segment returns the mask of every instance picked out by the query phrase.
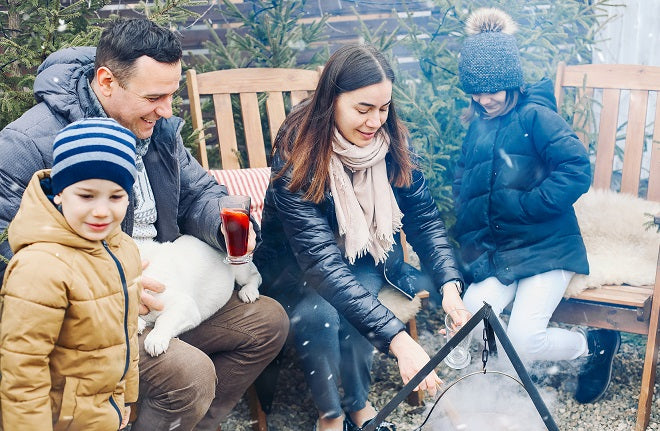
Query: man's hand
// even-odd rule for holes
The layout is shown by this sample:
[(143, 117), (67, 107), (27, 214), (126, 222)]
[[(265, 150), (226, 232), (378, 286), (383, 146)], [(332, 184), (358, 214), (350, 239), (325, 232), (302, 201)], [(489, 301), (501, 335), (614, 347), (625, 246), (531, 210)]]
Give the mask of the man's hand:
[[(247, 253), (245, 254), (251, 254), (256, 246), (256, 233), (253, 225), (250, 221), (249, 228), (248, 238)], [(220, 228), (222, 234), (226, 239), (226, 232), (224, 226), (225, 225), (221, 223)]]
[(248, 240), (248, 244), (247, 251), (248, 249), (248, 254), (253, 252), (253, 251), (256, 246), (256, 233), (255, 231), (252, 223), (250, 223), (249, 230)]
[[(141, 284), (143, 288), (141, 292), (139, 311), (139, 315), (147, 315), (151, 310), (162, 311), (164, 307), (163, 301), (153, 296), (150, 292), (161, 293), (165, 291), (165, 285), (150, 277), (142, 275), (141, 280)], [(147, 268), (149, 264), (149, 260), (143, 260), (142, 263), (143, 270)]]
[(120, 430), (124, 429), (128, 424), (129, 418), (130, 418), (131, 406), (129, 405), (125, 405), (124, 412), (121, 423), (119, 429)]

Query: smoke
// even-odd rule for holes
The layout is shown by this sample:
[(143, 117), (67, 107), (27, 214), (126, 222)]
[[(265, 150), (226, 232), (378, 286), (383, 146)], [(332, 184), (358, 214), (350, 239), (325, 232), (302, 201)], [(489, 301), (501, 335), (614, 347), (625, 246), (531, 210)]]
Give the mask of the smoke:
[[(446, 431), (450, 430), (463, 431), (475, 430), (508, 431), (530, 431), (547, 429), (538, 411), (523, 386), (509, 377), (520, 380), (505, 353), (501, 352), (499, 357), (491, 357), (487, 364), (487, 373), (483, 374), (480, 361), (473, 361), (472, 365), (465, 369), (453, 380), (445, 379), (444, 392), (431, 412), (429, 419), (421, 430), (425, 431), (438, 430)], [(537, 388), (546, 406), (552, 413), (556, 398), (554, 394), (542, 388)], [(497, 371), (508, 375), (492, 373)]]

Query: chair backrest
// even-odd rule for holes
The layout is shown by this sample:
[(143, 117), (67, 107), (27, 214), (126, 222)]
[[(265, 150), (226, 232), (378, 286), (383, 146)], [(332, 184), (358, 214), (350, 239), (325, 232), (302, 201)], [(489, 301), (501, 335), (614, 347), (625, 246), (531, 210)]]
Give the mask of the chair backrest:
[[(620, 191), (637, 196), (641, 194), (649, 200), (660, 201), (660, 67), (635, 65), (597, 64), (568, 66), (561, 62), (558, 67), (555, 85), (555, 94), (559, 109), (563, 109), (564, 93), (575, 93), (573, 127), (583, 143), (595, 153), (593, 173), (593, 187), (607, 189), (612, 188), (613, 172), (621, 171)], [(647, 186), (646, 195), (640, 191), (645, 182)]]
[[(188, 93), (193, 129), (199, 130), (199, 152), (198, 159), (204, 168), (209, 169), (201, 101), (202, 96), (211, 96), (213, 104), (215, 125), (216, 129), (222, 169), (254, 168), (267, 167), (267, 162), (262, 117), (259, 107), (259, 97), (266, 97), (265, 109), (268, 122), (269, 136), (272, 143), (286, 115), (285, 102), (288, 98), (289, 107), (294, 106), (315, 90), (320, 74), (320, 70), (289, 69), (279, 68), (241, 68), (199, 73), (190, 68), (186, 73)], [(247, 166), (241, 166), (235, 123), (235, 114), (232, 108), (232, 95), (237, 95), (240, 102), (240, 116), (236, 113), (241, 120), (247, 154)]]

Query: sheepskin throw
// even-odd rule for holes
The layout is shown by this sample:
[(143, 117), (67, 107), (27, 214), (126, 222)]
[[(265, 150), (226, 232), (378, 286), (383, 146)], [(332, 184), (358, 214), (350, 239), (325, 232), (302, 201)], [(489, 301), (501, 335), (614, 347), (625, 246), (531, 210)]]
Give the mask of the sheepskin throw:
[(574, 207), (586, 248), (590, 269), (590, 275), (575, 274), (565, 293), (566, 297), (576, 295), (588, 288), (598, 287), (602, 285), (650, 285), (654, 284), (660, 239), (660, 235), (655, 228), (646, 229), (645, 224), (652, 220), (647, 214), (660, 215), (660, 203), (641, 199), (632, 195), (599, 189), (591, 189), (574, 204)]
[(411, 300), (409, 299), (396, 289), (389, 286), (384, 286), (380, 291), (378, 295), (379, 301), (391, 311), (400, 320), (405, 323), (414, 317), (421, 308), (421, 300), (417, 295)]

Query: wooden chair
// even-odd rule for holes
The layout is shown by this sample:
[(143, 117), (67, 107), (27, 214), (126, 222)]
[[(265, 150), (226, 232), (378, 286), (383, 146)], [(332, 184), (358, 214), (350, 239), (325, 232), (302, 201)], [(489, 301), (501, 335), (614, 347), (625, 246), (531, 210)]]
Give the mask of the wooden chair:
[[(629, 96), (625, 141), (622, 150), (620, 192), (638, 196), (642, 182), (641, 168), (646, 139), (649, 134), (647, 115), (647, 106), (653, 91), (656, 97), (651, 146), (647, 151), (650, 155), (648, 186), (645, 198), (660, 203), (660, 67), (629, 65), (585, 65), (569, 66), (559, 63), (555, 85), (555, 95), (561, 110), (564, 93), (571, 92), (576, 94), (573, 127), (587, 147), (591, 146), (595, 153), (595, 162), (593, 170), (593, 188), (613, 189), (613, 160), (622, 147), (616, 144), (618, 134), (622, 133), (618, 124), (620, 101)], [(636, 431), (646, 430), (649, 420), (658, 358), (660, 302), (660, 261), (659, 257), (654, 285), (644, 286), (605, 286), (587, 290), (576, 296), (563, 300), (553, 315), (553, 321), (615, 330), (645, 335), (647, 341), (637, 415)], [(595, 106), (600, 112), (597, 130), (589, 109)], [(590, 146), (589, 136), (597, 135)]]
[[(215, 127), (222, 170), (232, 170), (244, 168), (260, 168), (268, 166), (266, 152), (266, 137), (270, 136), (270, 143), (274, 142), (278, 130), (285, 118), (287, 111), (305, 98), (314, 91), (322, 69), (313, 70), (270, 68), (247, 68), (222, 70), (198, 74), (195, 70), (189, 69), (186, 73), (187, 85), (193, 128), (199, 131), (199, 150), (198, 159), (204, 168), (209, 169), (201, 98), (210, 96), (213, 104)], [(254, 386), (248, 390), (247, 397), (253, 420), (253, 430), (258, 431), (267, 431), (265, 413)], [(417, 340), (417, 327), (414, 315), (406, 321), (407, 328), (412, 337)], [(421, 393), (416, 392), (408, 399), (411, 404), (420, 405), (422, 401)], [(423, 291), (416, 296), (424, 307), (428, 301), (429, 292)], [(269, 412), (273, 393), (260, 397), (265, 401), (263, 407)], [(240, 101), (240, 115), (232, 109), (232, 97)], [(261, 122), (264, 117), (259, 108), (259, 102), (265, 97), (265, 117), (267, 121)], [(262, 123), (267, 123), (268, 134), (263, 131)], [(236, 127), (236, 120), (242, 125), (243, 134), (239, 133), (242, 127)], [(220, 178), (219, 172), (212, 172), (216, 179)], [(402, 236), (406, 257), (405, 237)]]
[[(262, 117), (259, 107), (258, 95), (263, 94), (268, 95), (265, 103), (271, 142), (275, 140), (278, 129), (285, 119), (285, 93), (289, 96), (290, 106), (294, 106), (308, 96), (315, 89), (319, 76), (319, 71), (299, 69), (267, 68), (247, 68), (243, 69), (229, 69), (197, 74), (194, 69), (189, 69), (186, 73), (187, 84), (193, 128), (199, 131), (199, 152), (198, 159), (204, 168), (209, 169), (200, 96), (211, 96), (213, 101), (215, 126), (219, 152), (223, 169), (234, 169), (252, 167), (267, 167), (264, 133), (262, 127)], [(235, 119), (232, 107), (232, 95), (237, 95), (240, 101), (241, 116), (248, 159), (246, 164), (241, 164)]]

